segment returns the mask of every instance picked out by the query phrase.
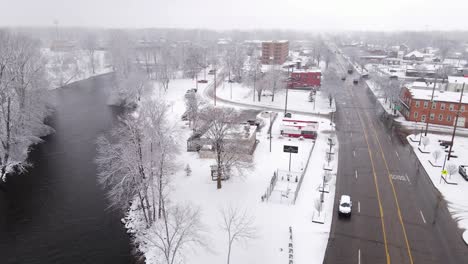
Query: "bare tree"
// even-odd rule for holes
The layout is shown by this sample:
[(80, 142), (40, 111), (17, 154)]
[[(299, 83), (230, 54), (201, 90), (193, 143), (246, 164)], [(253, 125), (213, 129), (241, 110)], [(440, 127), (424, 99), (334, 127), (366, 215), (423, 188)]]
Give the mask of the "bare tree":
[(175, 206), (170, 208), (166, 208), (162, 221), (155, 222), (149, 229), (147, 234), (142, 234), (144, 239), (149, 243), (155, 247), (157, 251), (163, 255), (164, 263), (169, 264), (180, 263), (184, 263), (184, 259), (183, 257), (186, 250), (190, 249), (194, 249), (198, 247), (206, 247), (205, 229), (201, 222), (199, 209), (191, 205), (185, 205), (183, 206)]
[(428, 137), (423, 137), (422, 139), (422, 143), (424, 147), (424, 150), (428, 144), (429, 146), (430, 140)]
[(166, 92), (169, 87), (170, 80), (174, 78), (176, 66), (174, 64), (174, 56), (173, 51), (169, 48), (171, 47), (165, 47), (163, 48), (162, 48), (159, 55), (159, 59), (157, 59), (157, 74), (156, 72), (157, 77), (156, 77), (158, 82), (159, 82), (161, 88), (163, 88)]
[(244, 85), (245, 85), (252, 88), (253, 98), (255, 102), (256, 83), (259, 78), (260, 78), (261, 74), (261, 64), (259, 60), (260, 59), (255, 56), (250, 56), (248, 61), (247, 64), (247, 69), (245, 72), (245, 80)]
[(92, 73), (95, 74), (95, 53), (98, 47), (97, 35), (96, 37), (96, 35), (92, 33), (88, 33), (83, 40), (83, 42), (82, 44), (84, 48), (87, 52), (90, 60), (90, 65), (92, 69)]
[(188, 94), (186, 94), (185, 98), (186, 108), (186, 112), (190, 125), (193, 129), (197, 129), (198, 121), (201, 108), (205, 105), (205, 104), (198, 94), (194, 92)]
[(127, 209), (129, 204), (136, 196), (147, 225), (150, 226), (156, 219), (156, 211), (158, 211), (158, 217), (161, 218), (163, 212), (164, 202), (167, 195), (167, 186), (169, 182), (169, 177), (175, 169), (174, 156), (177, 152), (177, 145), (174, 138), (167, 132), (170, 128), (167, 122), (167, 105), (156, 102), (143, 102), (140, 114), (136, 117), (130, 114), (123, 117), (119, 125), (111, 131), (111, 140), (104, 137), (98, 138), (98, 154), (96, 160), (99, 172), (99, 180), (108, 191), (108, 196), (111, 207), (123, 210)]
[(254, 217), (250, 215), (246, 209), (241, 209), (229, 206), (221, 210), (222, 220), (221, 228), (227, 233), (228, 245), (227, 264), (229, 264), (232, 250), (232, 245), (237, 242), (243, 242), (245, 243), (256, 238), (258, 231), (255, 225), (255, 221)]
[(45, 62), (42, 57), (39, 48), (39, 42), (23, 35), (0, 30), (0, 180), (5, 181), (7, 174), (15, 169), (21, 172), (25, 170), (28, 164), (26, 160), (30, 145), (43, 141), (39, 138), (52, 131), (43, 122), (48, 113), (44, 97), (46, 93), (47, 84), (44, 73), (44, 66)]
[(457, 166), (453, 163), (449, 163), (448, 165), (447, 163), (447, 170), (449, 174), (449, 178), (452, 178), (450, 177), (458, 171), (458, 170)]
[(440, 158), (442, 154), (440, 150), (435, 150), (432, 154), (432, 155), (434, 159), (434, 164), (437, 164), (438, 159)]
[(240, 121), (239, 114), (234, 108), (222, 108), (206, 107), (201, 113), (200, 118), (203, 122), (203, 126), (207, 128), (207, 132), (205, 134), (213, 148), (216, 156), (217, 174), (217, 188), (221, 190), (222, 186), (221, 180), (223, 176), (229, 175), (235, 168), (239, 174), (244, 170), (251, 167), (251, 163), (247, 161), (245, 157), (246, 153), (246, 146), (238, 142), (242, 138), (242, 134), (238, 131), (239, 121)]
[(267, 88), (272, 94), (272, 103), (274, 100), (275, 96), (278, 91), (283, 91), (286, 87), (286, 79), (284, 75), (284, 74), (279, 67), (275, 67), (266, 73), (264, 77), (267, 81), (268, 85)]

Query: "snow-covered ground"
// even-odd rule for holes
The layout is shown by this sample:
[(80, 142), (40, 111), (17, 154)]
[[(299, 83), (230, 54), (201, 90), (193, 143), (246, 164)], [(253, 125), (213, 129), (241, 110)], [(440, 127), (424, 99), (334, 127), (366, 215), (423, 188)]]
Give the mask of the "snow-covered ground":
[[(224, 183), (221, 190), (216, 190), (216, 182), (211, 180), (210, 167), (216, 161), (209, 159), (201, 159), (196, 152), (186, 152), (185, 141), (191, 133), (186, 123), (179, 119), (185, 110), (184, 97), (186, 90), (195, 87), (195, 81), (188, 79), (178, 79), (172, 81), (167, 92), (163, 92), (156, 86), (153, 99), (163, 98), (172, 105), (170, 114), (180, 130), (181, 152), (178, 157), (179, 171), (173, 176), (171, 198), (172, 203), (183, 203), (190, 202), (201, 208), (202, 220), (209, 233), (209, 250), (199, 249), (184, 253), (188, 263), (221, 263), (226, 261), (227, 251), (227, 234), (219, 228), (222, 220), (220, 210), (227, 206), (243, 208), (256, 218), (257, 238), (245, 244), (234, 244), (230, 263), (288, 263), (289, 255), (289, 227), (293, 228), (294, 263), (322, 263), (329, 236), (334, 199), (337, 160), (331, 160), (332, 177), (329, 183), (330, 189), (325, 198), (322, 215), (325, 215), (325, 224), (312, 223), (313, 215), (317, 213), (315, 209), (315, 202), (319, 197), (319, 186), (322, 182), (323, 168), (328, 147), (327, 142), (332, 129), (327, 119), (315, 118), (320, 124), (318, 137), (314, 144), (309, 138), (305, 140), (282, 138), (279, 133), (281, 116), (279, 116), (272, 129), (272, 152), (269, 151), (269, 142), (266, 125), (257, 135), (259, 142), (253, 157), (255, 168), (238, 177), (234, 177)], [(288, 170), (289, 154), (282, 151), (285, 144), (299, 146), (299, 154), (292, 154), (291, 170), (300, 173), (304, 169), (312, 147), (313, 151), (310, 157), (308, 168), (304, 176), (300, 192), (294, 205), (284, 200), (273, 199), (263, 202), (261, 196), (265, 194), (275, 170)], [(148, 245), (140, 244), (140, 250), (145, 254), (148, 264), (156, 263), (157, 250)], [(126, 228), (138, 228), (138, 215), (131, 211)], [(186, 176), (184, 169), (188, 163), (192, 171), (191, 176)], [(270, 115), (263, 113), (262, 117), (268, 125)], [(199, 94), (208, 85), (202, 83), (199, 87)], [(297, 98), (290, 97), (291, 103), (295, 105)], [(337, 157), (338, 143), (334, 148)], [(293, 188), (295, 184), (291, 183), (290, 187)], [(283, 185), (289, 185), (284, 180)], [(289, 196), (294, 195), (293, 191)]]
[[(454, 141), (453, 154), (459, 156), (456, 158), (452, 158), (446, 162), (445, 169), (452, 164), (456, 165), (457, 169), (453, 175), (447, 175), (446, 179), (449, 182), (454, 183), (457, 185), (448, 184), (441, 179), (442, 171), (442, 167), (436, 167), (431, 164), (442, 166), (444, 162), (445, 155), (444, 148), (439, 145), (439, 140), (451, 141), (451, 136), (447, 135), (442, 135), (428, 134), (429, 144), (425, 147), (421, 144), (420, 148), (430, 153), (422, 153), (418, 148), (418, 142), (413, 142), (413, 140), (419, 140), (419, 135), (409, 135), (407, 138), (409, 143), (414, 149), (414, 151), (430, 178), (435, 187), (439, 190), (447, 202), (449, 210), (461, 229), (468, 230), (468, 199), (466, 199), (466, 192), (468, 188), (468, 182), (458, 173), (458, 165), (468, 165), (468, 138), (460, 137), (456, 137)], [(441, 156), (436, 163), (432, 154), (432, 153), (437, 150), (441, 151)]]
[(98, 50), (94, 52), (95, 70), (93, 74), (91, 63), (91, 58), (90, 53), (84, 50), (62, 51), (52, 51), (49, 49), (42, 49), (42, 52), (47, 61), (46, 67), (46, 77), (50, 83), (50, 89), (54, 89), (70, 83), (86, 79), (98, 75), (111, 72), (113, 68), (108, 64), (106, 56), (106, 51)]
[[(259, 103), (258, 100), (257, 93), (255, 93), (255, 102), (253, 98), (253, 89), (238, 83), (232, 83), (224, 82), (217, 90), (217, 97), (233, 102), (246, 103), (251, 105), (268, 107), (277, 109), (279, 110), (284, 109), (286, 93), (285, 91), (277, 91), (273, 103), (272, 100), (271, 92), (265, 91), (261, 97), (261, 101)], [(294, 90), (290, 89), (288, 92), (288, 109), (294, 111), (306, 112), (320, 114), (328, 114), (335, 111), (334, 99), (330, 108), (328, 96), (325, 92), (318, 91), (316, 95), (315, 107), (313, 102), (309, 102), (309, 95), (310, 91), (304, 90)]]

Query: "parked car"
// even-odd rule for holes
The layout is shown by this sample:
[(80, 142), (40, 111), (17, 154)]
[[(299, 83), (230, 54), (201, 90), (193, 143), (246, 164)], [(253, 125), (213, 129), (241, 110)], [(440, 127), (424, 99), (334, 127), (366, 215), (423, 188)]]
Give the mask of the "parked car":
[(353, 69), (349, 69), (347, 70), (348, 74), (352, 74), (353, 73)]
[(341, 79), (341, 80), (345, 81), (346, 80), (346, 76), (342, 76)]
[(208, 83), (208, 81), (206, 80), (198, 80), (198, 83)]
[(351, 216), (352, 208), (352, 204), (351, 197), (348, 195), (341, 195), (339, 202), (338, 213), (340, 215), (342, 215)]
[(398, 79), (398, 76), (394, 75), (392, 75), (388, 78), (393, 79)]
[(209, 70), (208, 74), (210, 75), (214, 75), (216, 71), (217, 70), (211, 69), (213, 70)]
[(354, 79), (353, 82), (353, 84), (357, 85), (359, 81), (357, 80), (359, 79)]
[(466, 172), (466, 169), (464, 165), (460, 165), (459, 168), (459, 173), (464, 179), (468, 181), (468, 176)]
[(287, 118), (291, 118), (292, 116), (292, 114), (288, 112), (289, 113), (285, 113), (284, 117)]
[(258, 120), (247, 120), (247, 123), (252, 126), (260, 126), (261, 122)]

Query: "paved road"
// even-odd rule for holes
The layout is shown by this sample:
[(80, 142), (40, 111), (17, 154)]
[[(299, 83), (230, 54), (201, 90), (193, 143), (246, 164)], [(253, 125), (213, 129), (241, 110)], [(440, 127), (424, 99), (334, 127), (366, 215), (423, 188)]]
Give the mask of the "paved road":
[[(447, 210), (446, 204), (425, 174), (424, 170), (417, 165), (417, 161), (402, 138), (395, 132), (391, 120), (385, 119), (383, 109), (378, 105), (368, 88), (362, 83), (355, 85), (351, 83), (353, 78), (349, 74), (346, 82), (342, 83), (342, 90), (336, 94), (338, 112), (336, 116), (337, 132), (340, 142), (339, 163), (335, 203), (336, 209), (341, 194), (350, 194), (353, 200), (353, 216), (349, 219), (339, 219), (335, 209), (334, 211), (331, 234), (325, 256), (324, 263), (435, 263), (468, 263), (468, 248), (461, 239), (461, 232)], [(343, 75), (343, 60), (341, 65), (334, 65)]]
[[(284, 108), (276, 107), (265, 106), (253, 105), (248, 103), (244, 103), (236, 102), (224, 99), (216, 96), (216, 100), (218, 104), (229, 106), (233, 106), (248, 109), (253, 109), (261, 111), (271, 111), (280, 112), (284, 111)], [(203, 97), (210, 101), (214, 101), (214, 84), (210, 83), (201, 93)], [(289, 112), (293, 114), (299, 114), (308, 116), (323, 117), (330, 117), (330, 114), (324, 114), (312, 113), (303, 111), (287, 110)], [(217, 86), (221, 85), (223, 82), (219, 82)], [(224, 78), (219, 78), (222, 79)]]

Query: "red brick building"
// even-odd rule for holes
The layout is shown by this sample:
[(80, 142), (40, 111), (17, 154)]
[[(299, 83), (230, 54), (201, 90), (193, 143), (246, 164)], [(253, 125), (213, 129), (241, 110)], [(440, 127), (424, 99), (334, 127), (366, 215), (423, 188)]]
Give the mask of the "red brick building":
[(279, 41), (266, 41), (262, 42), (262, 56), (261, 58), (262, 64), (274, 64), (279, 65), (283, 64), (286, 60), (289, 54), (289, 41), (285, 40), (281, 40)]
[[(434, 124), (452, 126), (454, 125), (459, 105), (460, 96), (460, 92), (435, 91), (432, 105), (430, 105), (432, 90), (424, 89), (414, 89), (406, 87), (403, 87), (400, 96), (400, 103), (401, 107), (400, 111), (407, 121), (426, 122), (429, 117), (429, 123)], [(468, 95), (464, 93), (462, 100), (459, 119), (458, 120), (458, 126), (467, 128), (468, 122), (468, 99)]]
[(321, 71), (317, 69), (318, 70), (300, 70), (290, 73), (290, 80), (288, 83), (288, 88), (294, 88), (298, 89), (303, 88), (320, 87), (321, 85)]

